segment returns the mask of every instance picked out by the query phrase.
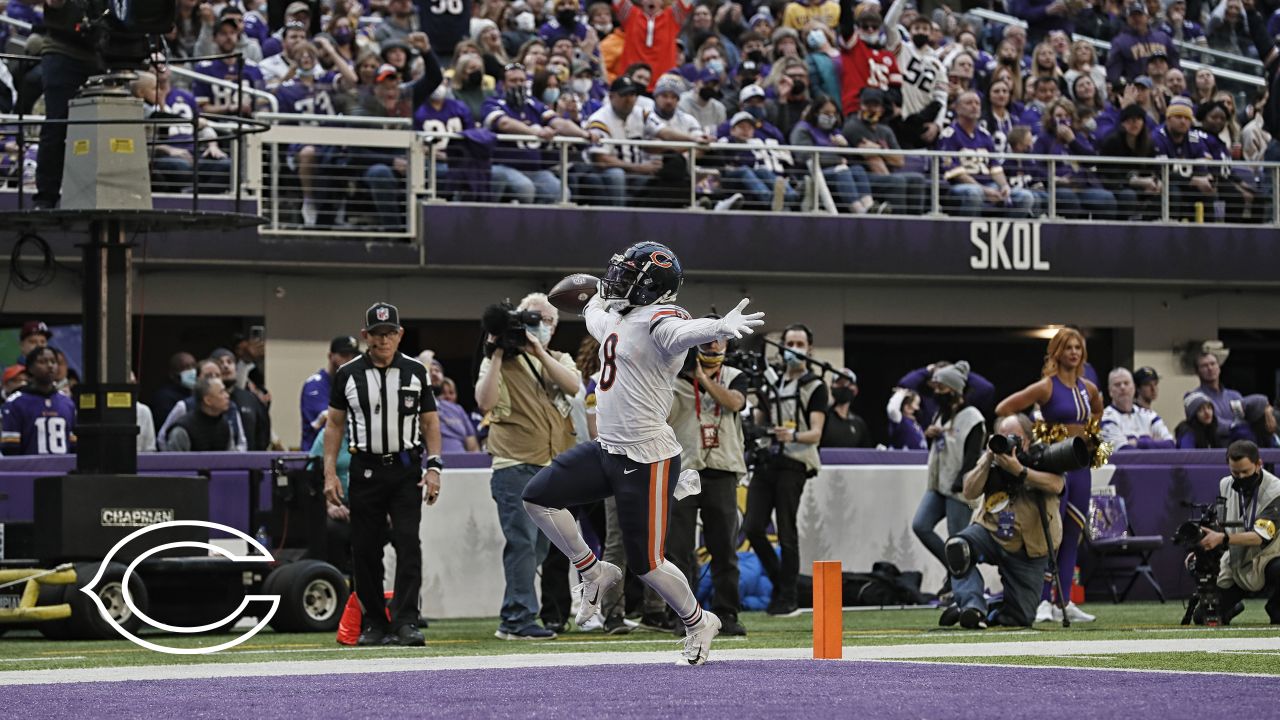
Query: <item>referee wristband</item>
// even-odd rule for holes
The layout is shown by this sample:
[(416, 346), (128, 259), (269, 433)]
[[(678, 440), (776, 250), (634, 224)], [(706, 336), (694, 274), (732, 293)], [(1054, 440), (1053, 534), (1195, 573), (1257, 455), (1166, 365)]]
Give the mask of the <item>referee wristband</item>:
[(425, 469), (428, 470), (434, 469), (441, 472), (445, 467), (440, 455), (431, 455), (426, 459)]

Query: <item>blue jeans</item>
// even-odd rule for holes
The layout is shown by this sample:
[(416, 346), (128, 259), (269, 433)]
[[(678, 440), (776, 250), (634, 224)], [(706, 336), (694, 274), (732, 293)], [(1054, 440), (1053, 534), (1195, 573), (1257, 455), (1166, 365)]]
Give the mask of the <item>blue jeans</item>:
[(561, 193), (561, 186), (558, 176), (547, 170), (520, 171), (508, 166), (496, 164), (492, 166), (493, 191), (500, 201), (514, 201), (523, 204), (553, 204), (559, 202)]
[(862, 185), (866, 187), (866, 179), (865, 172), (860, 167), (852, 166), (835, 166), (823, 168), (823, 175), (828, 187), (835, 205), (838, 211), (848, 212), (851, 204), (865, 195), (861, 190), (855, 172), (861, 174)]
[(501, 609), (499, 630), (506, 632), (517, 632), (535, 623), (539, 613), (539, 604), (535, 590), (537, 570), (548, 554), (550, 542), (533, 522), (524, 506), (522, 496), (530, 481), (543, 467), (529, 464), (521, 464), (509, 468), (495, 469), (491, 478), (491, 493), (497, 505), (499, 520), (505, 540), (503, 555), (503, 566), (506, 585)]
[(994, 215), (1018, 218), (1028, 218), (1032, 216), (1036, 203), (1036, 197), (1031, 191), (1020, 189), (1011, 189), (1009, 205), (994, 206), (986, 204), (982, 185), (974, 183), (949, 185), (945, 203), (951, 214), (970, 216), (983, 215), (984, 205)]
[[(1059, 186), (1055, 188), (1057, 216), (1084, 220), (1091, 216), (1097, 219), (1113, 219), (1117, 214), (1117, 199), (1111, 192), (1100, 188), (1078, 188)], [(1035, 191), (1039, 204), (1038, 213), (1048, 214), (1048, 193), (1043, 191)]]
[[(750, 209), (769, 210), (772, 205), (773, 190), (778, 176), (767, 168), (750, 168), (738, 166), (722, 170), (722, 185), (729, 193), (741, 193), (744, 197), (746, 207)], [(799, 195), (789, 183), (784, 188), (785, 204), (790, 206), (799, 202)]]
[(932, 490), (926, 490), (912, 521), (912, 530), (933, 556), (946, 566), (944, 551), (944, 539), (933, 530), (945, 516), (947, 523), (947, 537), (956, 535), (969, 524), (973, 511), (967, 504)]
[(960, 609), (977, 608), (986, 614), (988, 610), (984, 596), (983, 578), (977, 567), (980, 562), (997, 566), (1003, 584), (1004, 602), (997, 621), (1001, 625), (1029, 626), (1033, 623), (1048, 557), (1028, 558), (1024, 548), (1013, 554), (1003, 549), (986, 528), (974, 523), (953, 537), (960, 537), (969, 542), (972, 565), (962, 577), (952, 577), (952, 589), (955, 602)]
[(389, 164), (378, 163), (371, 166), (364, 172), (363, 181), (370, 191), (378, 219), (378, 224), (384, 228), (405, 227), (408, 219), (400, 214), (400, 201), (404, 191), (403, 182)]

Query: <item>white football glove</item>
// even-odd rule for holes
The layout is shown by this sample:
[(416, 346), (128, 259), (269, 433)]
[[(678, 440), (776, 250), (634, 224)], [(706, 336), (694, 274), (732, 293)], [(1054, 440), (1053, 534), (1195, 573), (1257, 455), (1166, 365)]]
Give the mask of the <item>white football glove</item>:
[(764, 312), (756, 312), (744, 315), (742, 311), (750, 301), (747, 297), (739, 302), (737, 306), (723, 317), (720, 322), (720, 330), (722, 335), (726, 337), (731, 336), (739, 339), (746, 335), (754, 334), (754, 328), (764, 325)]

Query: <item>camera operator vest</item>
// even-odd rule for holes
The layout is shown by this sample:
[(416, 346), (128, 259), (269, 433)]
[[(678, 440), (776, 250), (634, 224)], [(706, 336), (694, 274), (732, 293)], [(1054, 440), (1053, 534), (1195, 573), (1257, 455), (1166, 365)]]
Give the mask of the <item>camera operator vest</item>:
[[(694, 383), (680, 378), (674, 382), (674, 400), (668, 421), (682, 447), (681, 468), (699, 470), (708, 469), (745, 474), (744, 445), (741, 416), (720, 406), (705, 388), (695, 387)], [(743, 372), (731, 366), (721, 365), (717, 381), (728, 388)]]
[[(976, 522), (989, 531), (994, 539), (1008, 552), (1015, 552), (1025, 548), (1027, 556), (1033, 558), (1046, 557), (1050, 551), (1045, 541), (1042, 521), (1037, 503), (1042, 502), (1049, 522), (1049, 528), (1053, 549), (1060, 547), (1062, 534), (1062, 521), (1059, 509), (1060, 497), (1024, 487), (1007, 495), (1008, 505), (1002, 510), (1014, 512), (1014, 533), (1009, 539), (1001, 539), (997, 533), (999, 528), (999, 496), (1005, 492), (987, 494), (980, 498), (981, 506)], [(1011, 478), (998, 467), (993, 467), (990, 471), (991, 475), (1004, 474), (1007, 481)], [(1006, 482), (1004, 487), (1008, 487), (1014, 483)]]
[[(784, 427), (789, 421), (797, 432), (804, 432), (811, 429), (809, 414), (806, 410), (814, 393), (820, 388), (825, 389), (826, 385), (817, 375), (807, 372), (795, 381), (789, 381), (781, 377), (777, 388), (782, 397), (780, 411), (772, 402), (765, 409), (773, 424)], [(821, 467), (818, 442), (812, 444), (792, 442), (784, 445), (782, 454), (790, 459), (804, 464), (807, 470), (807, 477), (814, 477)], [(777, 413), (781, 417), (772, 417)]]
[(963, 492), (952, 492), (953, 483), (963, 468), (966, 441), (974, 428), (984, 425), (984, 417), (978, 409), (972, 406), (962, 408), (959, 413), (941, 426), (943, 433), (932, 442), (928, 458), (928, 488), (943, 495), (960, 501), (974, 507), (976, 502), (964, 498)]
[(1217, 584), (1221, 587), (1228, 587), (1234, 584), (1251, 591), (1261, 591), (1266, 583), (1265, 568), (1270, 561), (1280, 557), (1280, 544), (1277, 540), (1277, 525), (1280, 521), (1280, 478), (1264, 470), (1262, 480), (1253, 495), (1247, 498), (1232, 488), (1233, 478), (1229, 475), (1220, 481), (1220, 495), (1227, 499), (1224, 521), (1228, 523), (1243, 523), (1243, 527), (1227, 528), (1227, 532), (1257, 532), (1263, 539), (1263, 545), (1256, 547), (1231, 545), (1221, 565)]
[[(548, 465), (555, 456), (577, 444), (570, 413), (571, 406), (536, 358), (523, 354), (504, 356), (499, 368), (492, 368), (492, 358), (485, 358), (480, 373), (499, 371), (499, 400), (490, 412), (490, 432), (488, 438), (488, 449), (494, 460), (493, 467), (499, 469), (519, 464)], [(553, 358), (569, 368), (577, 376), (577, 370), (563, 353), (550, 351)]]

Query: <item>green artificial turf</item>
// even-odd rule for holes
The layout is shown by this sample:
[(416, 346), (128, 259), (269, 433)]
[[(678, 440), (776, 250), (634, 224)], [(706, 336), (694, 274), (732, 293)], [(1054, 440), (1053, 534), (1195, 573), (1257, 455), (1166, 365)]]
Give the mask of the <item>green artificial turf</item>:
[[(503, 641), (495, 638), (496, 618), (437, 620), (425, 632), (426, 648), (348, 648), (337, 645), (332, 634), (279, 634), (266, 630), (237, 647), (210, 655), (167, 655), (145, 650), (125, 640), (85, 641), (50, 641), (31, 630), (11, 631), (0, 638), (0, 673), (16, 670), (223, 662), (250, 662), (347, 659), (365, 657), (426, 657), (530, 653), (637, 651), (676, 651), (678, 641), (673, 635), (643, 631), (617, 637), (571, 631), (552, 641)], [(844, 613), (844, 645), (855, 646), (948, 643), (1230, 637), (1280, 637), (1280, 627), (1269, 626), (1261, 602), (1252, 602), (1230, 628), (1180, 627), (1181, 608), (1177, 603), (1090, 604), (1084, 607), (1098, 616), (1097, 622), (1065, 628), (1045, 623), (1033, 629), (996, 629), (976, 631), (937, 627), (937, 610), (859, 610)], [(717, 648), (806, 648), (812, 646), (812, 615), (778, 619), (761, 613), (744, 613), (740, 618), (749, 631), (747, 638), (720, 637)], [(1173, 653), (1136, 656), (1115, 655), (1117, 667), (1129, 667), (1128, 663), (1152, 663), (1134, 668), (1195, 669), (1202, 653)], [(1277, 655), (1234, 655), (1213, 654), (1227, 665), (1211, 665), (1214, 669), (1277, 673)], [(1053, 656), (1038, 658), (971, 658), (971, 662), (1061, 665), (1079, 663), (1084, 667), (1105, 667), (1098, 661)], [(232, 635), (179, 636), (146, 635), (151, 641), (177, 647), (205, 647), (228, 641)]]

